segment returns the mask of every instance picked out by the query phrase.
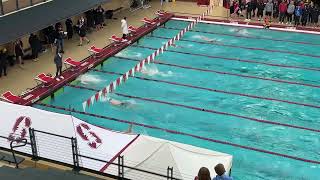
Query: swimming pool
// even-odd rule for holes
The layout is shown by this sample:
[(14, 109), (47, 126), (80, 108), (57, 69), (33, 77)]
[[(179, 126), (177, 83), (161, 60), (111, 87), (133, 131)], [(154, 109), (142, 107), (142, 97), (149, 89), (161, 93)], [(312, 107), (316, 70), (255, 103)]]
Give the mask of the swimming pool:
[[(156, 58), (156, 63), (146, 66), (146, 73), (137, 73), (123, 85), (119, 86), (110, 97), (129, 102), (129, 107), (113, 107), (104, 99), (85, 111), (93, 115), (72, 112), (72, 115), (89, 122), (104, 127), (123, 131), (127, 130), (129, 122), (136, 122), (133, 128), (134, 132), (193, 145), (227, 153), (234, 156), (232, 174), (237, 179), (316, 179), (320, 171), (319, 159), (320, 155), (319, 129), (320, 115), (320, 90), (319, 75), (320, 67), (319, 58), (320, 36), (307, 34), (289, 33), (276, 31), (204, 24), (200, 23), (191, 31), (186, 33), (182, 40), (163, 54)], [(105, 61), (103, 65), (95, 68), (55, 93), (55, 99), (47, 98), (41, 103), (53, 105), (49, 108), (39, 104), (34, 106), (45, 110), (70, 114), (68, 110), (58, 109), (61, 107), (83, 111), (82, 102), (137, 64), (139, 60), (145, 58), (180, 31), (187, 26), (188, 22), (172, 20), (167, 22), (165, 27), (161, 27), (131, 46)]]

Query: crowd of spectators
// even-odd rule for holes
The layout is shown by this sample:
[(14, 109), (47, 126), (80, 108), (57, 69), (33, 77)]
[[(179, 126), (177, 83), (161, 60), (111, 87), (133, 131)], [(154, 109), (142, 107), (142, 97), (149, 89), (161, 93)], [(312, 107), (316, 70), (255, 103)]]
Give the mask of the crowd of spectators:
[(265, 16), (271, 22), (277, 22), (282, 24), (286, 24), (298, 26), (300, 25), (304, 26), (308, 26), (317, 27), (318, 25), (318, 21), (320, 13), (320, 9), (318, 5), (314, 4), (314, 2), (310, 1), (308, 3), (302, 0), (230, 0), (230, 14), (231, 18), (240, 17), (245, 17), (246, 22), (256, 18), (258, 21), (262, 21)]

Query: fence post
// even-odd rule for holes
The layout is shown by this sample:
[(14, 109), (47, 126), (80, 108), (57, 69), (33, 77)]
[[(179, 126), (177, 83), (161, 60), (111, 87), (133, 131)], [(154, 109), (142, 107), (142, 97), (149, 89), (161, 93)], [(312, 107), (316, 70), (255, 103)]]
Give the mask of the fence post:
[(73, 169), (74, 171), (78, 171), (80, 170), (79, 157), (78, 151), (77, 142), (76, 138), (72, 137), (71, 140), (72, 147), (73, 161), (74, 168)]
[(30, 4), (32, 7), (33, 3), (33, 0), (30, 0)]
[(19, 0), (16, 0), (16, 10), (19, 10)]
[(168, 165), (167, 172), (167, 180), (173, 180), (173, 167), (170, 168)]
[(124, 179), (124, 157), (122, 156), (118, 156), (118, 179), (120, 180)]
[(35, 130), (33, 128), (29, 128), (29, 133), (31, 146), (32, 154), (32, 160), (37, 161), (39, 158), (37, 148), (36, 138), (35, 135)]
[(3, 3), (2, 0), (0, 2), (1, 15), (4, 15)]

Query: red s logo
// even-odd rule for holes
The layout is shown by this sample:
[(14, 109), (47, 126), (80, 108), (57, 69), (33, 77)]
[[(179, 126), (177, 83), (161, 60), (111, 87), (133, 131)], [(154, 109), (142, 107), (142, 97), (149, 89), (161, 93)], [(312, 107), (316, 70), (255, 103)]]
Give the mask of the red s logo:
[(76, 127), (76, 130), (79, 135), (83, 140), (88, 141), (88, 144), (91, 148), (96, 149), (102, 144), (102, 141), (99, 136), (94, 133), (96, 132), (91, 131), (89, 126), (83, 122)]
[(20, 116), (16, 121), (12, 129), (12, 132), (10, 133), (8, 137), (8, 141), (11, 141), (15, 140), (19, 142), (22, 139), (26, 137), (29, 127), (30, 129), (31, 124), (31, 120), (30, 118), (25, 116)]

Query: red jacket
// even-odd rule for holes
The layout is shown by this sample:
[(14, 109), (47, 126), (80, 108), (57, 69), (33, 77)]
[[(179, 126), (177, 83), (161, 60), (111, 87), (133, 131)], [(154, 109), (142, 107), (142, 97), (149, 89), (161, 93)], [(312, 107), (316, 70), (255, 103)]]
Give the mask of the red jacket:
[(282, 1), (279, 5), (279, 12), (282, 13), (286, 13), (287, 11), (287, 3), (283, 2)]

